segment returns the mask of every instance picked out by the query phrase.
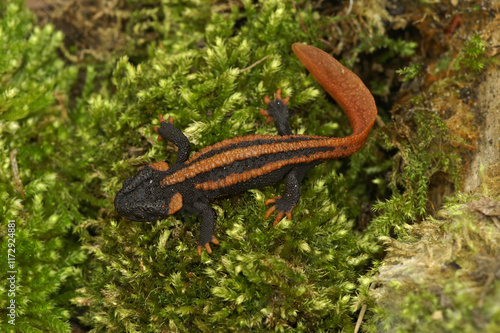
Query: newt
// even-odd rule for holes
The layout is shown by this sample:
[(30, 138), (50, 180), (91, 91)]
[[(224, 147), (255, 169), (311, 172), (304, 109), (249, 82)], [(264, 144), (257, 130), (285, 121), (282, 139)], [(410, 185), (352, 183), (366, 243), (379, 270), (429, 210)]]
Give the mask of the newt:
[(293, 210), (300, 198), (300, 183), (309, 169), (327, 160), (345, 157), (357, 152), (365, 143), (377, 115), (377, 110), (373, 96), (358, 76), (325, 52), (312, 46), (296, 43), (291, 46), (297, 57), (319, 83), (335, 100), (347, 114), (353, 130), (351, 135), (341, 138), (292, 134), (289, 124), (288, 98), (282, 98), (281, 91), (277, 91), (275, 101), (265, 96), (264, 101), (269, 108), (260, 111), (268, 123), (274, 121), (279, 135), (248, 135), (225, 140), (204, 148), (190, 157), (190, 144), (188, 138), (174, 126), (172, 116), (167, 122), (160, 113), (160, 127), (153, 128), (159, 136), (158, 140), (169, 140), (178, 147), (176, 164), (169, 166), (166, 160), (150, 164), (142, 169), (134, 176), (125, 180), (122, 189), (117, 193), (114, 203), (117, 212), (126, 219), (141, 222), (152, 222), (166, 217), (181, 210), (201, 216), (201, 228), (197, 251), (200, 255), (203, 248), (212, 253), (210, 243), (220, 244), (214, 235), (216, 215), (214, 209), (209, 206), (210, 200), (255, 188), (268, 186), (285, 179), (284, 195), (266, 200), (265, 205), (272, 204), (265, 215), (266, 220), (275, 212), (274, 226), (285, 217), (291, 219)]

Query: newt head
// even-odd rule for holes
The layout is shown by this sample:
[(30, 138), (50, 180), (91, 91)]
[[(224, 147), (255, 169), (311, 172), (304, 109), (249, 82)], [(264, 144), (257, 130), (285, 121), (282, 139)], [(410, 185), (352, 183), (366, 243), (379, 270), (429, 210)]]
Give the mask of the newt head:
[(152, 222), (167, 216), (173, 214), (182, 208), (183, 204), (183, 199), (181, 194), (176, 190), (175, 186), (160, 186), (161, 179), (164, 177), (165, 173), (168, 169), (168, 165), (164, 162), (159, 162), (150, 165), (142, 169), (134, 176), (125, 180), (122, 188), (117, 194), (114, 201), (115, 208), (120, 215), (127, 219), (140, 222)]

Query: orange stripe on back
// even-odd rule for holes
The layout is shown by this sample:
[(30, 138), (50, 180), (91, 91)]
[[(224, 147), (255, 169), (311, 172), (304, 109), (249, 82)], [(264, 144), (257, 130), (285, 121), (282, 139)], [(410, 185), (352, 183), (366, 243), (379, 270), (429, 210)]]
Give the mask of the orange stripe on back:
[(201, 190), (214, 190), (225, 187), (228, 187), (232, 185), (252, 179), (279, 169), (287, 165), (293, 164), (306, 163), (323, 159), (335, 158), (338, 153), (339, 152), (330, 151), (326, 152), (319, 152), (309, 156), (303, 155), (268, 163), (260, 168), (232, 174), (216, 181), (209, 181), (196, 184), (195, 187)]
[[(202, 149), (191, 157), (185, 164), (190, 164), (201, 156), (211, 151), (216, 150), (240, 143), (245, 142), (260, 140), (276, 141), (280, 140), (284, 138), (283, 136), (273, 135), (262, 135), (257, 134), (253, 135), (241, 136), (229, 139), (218, 142), (211, 146), (208, 146)], [(318, 138), (324, 138), (319, 136), (304, 136), (300, 135), (303, 137)], [(288, 137), (293, 137), (292, 135)]]
[[(281, 142), (270, 144), (264, 144), (247, 147), (231, 149), (194, 163), (164, 178), (161, 182), (162, 187), (182, 182), (186, 179), (193, 178), (199, 174), (227, 165), (239, 160), (257, 157), (262, 155), (273, 154), (303, 149), (328, 147), (337, 148), (344, 145), (349, 149), (332, 152), (331, 159), (350, 155), (358, 149), (353, 149), (353, 143), (360, 143), (358, 139), (353, 141), (352, 135), (345, 138), (333, 138), (325, 137), (296, 135), (295, 137), (309, 137), (312, 139), (307, 141), (287, 142)], [(295, 136), (268, 136), (274, 139), (286, 140)], [(267, 138), (267, 136), (258, 136), (260, 137)], [(239, 137), (244, 139), (245, 137)]]

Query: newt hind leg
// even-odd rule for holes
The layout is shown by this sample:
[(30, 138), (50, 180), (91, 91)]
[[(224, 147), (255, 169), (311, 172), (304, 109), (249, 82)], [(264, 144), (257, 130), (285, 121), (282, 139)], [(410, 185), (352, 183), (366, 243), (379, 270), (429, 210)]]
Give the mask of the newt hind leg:
[(286, 215), (288, 219), (292, 219), (292, 212), (300, 198), (300, 183), (308, 170), (320, 163), (312, 163), (309, 164), (298, 166), (291, 170), (287, 175), (285, 181), (285, 191), (282, 197), (279, 196), (266, 200), (265, 205), (274, 204), (273, 206), (269, 208), (265, 215), (266, 220), (275, 210), (277, 214), (273, 224), (274, 226), (280, 222)]
[(290, 135), (292, 134), (291, 130), (289, 126), (289, 110), (288, 105), (289, 97), (285, 98), (281, 98), (281, 89), (278, 89), (276, 93), (276, 100), (274, 101), (271, 100), (268, 95), (264, 96), (264, 102), (268, 105), (268, 110), (261, 109), (259, 112), (262, 115), (266, 117), (266, 123), (271, 123), (269, 122), (274, 121), (279, 134), (280, 135)]

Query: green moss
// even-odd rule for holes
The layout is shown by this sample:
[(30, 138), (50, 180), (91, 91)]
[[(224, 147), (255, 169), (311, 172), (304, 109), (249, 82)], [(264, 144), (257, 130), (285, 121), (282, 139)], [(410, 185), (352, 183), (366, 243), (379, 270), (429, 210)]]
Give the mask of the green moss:
[[(311, 31), (320, 31), (319, 22), (313, 12), (301, 11), (282, 1), (263, 1), (257, 4), (244, 1), (244, 8), (204, 16), (193, 25), (187, 24), (193, 7), (203, 5), (188, 3), (185, 7), (168, 6), (164, 8), (169, 26), (183, 27), (183, 35), (166, 29), (165, 40), (148, 49), (149, 59), (134, 66), (126, 57), (117, 62), (112, 80), (117, 90), (114, 96), (94, 95), (89, 101), (89, 116), (79, 137), (87, 146), (82, 157), (93, 170), (89, 174), (108, 180), (101, 188), (106, 199), (95, 203), (106, 212), (103, 219), (88, 220), (79, 231), (86, 245), (96, 258), (89, 269), (88, 282), (75, 302), (79, 305), (90, 305), (83, 320), (97, 330), (118, 331), (201, 330), (326, 330), (351, 329), (361, 299), (368, 300), (367, 291), (362, 298), (355, 293), (367, 288), (365, 275), (381, 250), (378, 238), (396, 230), (401, 237), (409, 237), (402, 226), (426, 214), (427, 188), (430, 177), (440, 170), (456, 175), (456, 157), (440, 148), (446, 137), (446, 128), (438, 116), (425, 109), (415, 114), (413, 133), (399, 123), (372, 135), (363, 151), (350, 158), (349, 168), (341, 161), (331, 162), (311, 170), (302, 187), (302, 198), (295, 209), (294, 221), (283, 220), (276, 229), (263, 219), (265, 199), (281, 194), (283, 186), (251, 191), (232, 198), (216, 201), (213, 205), (217, 213), (217, 234), (222, 243), (211, 256), (196, 257), (199, 220), (194, 215), (178, 214), (157, 223), (145, 224), (124, 221), (113, 211), (112, 200), (124, 179), (133, 175), (143, 164), (167, 158), (172, 164), (175, 158), (175, 147), (156, 143), (156, 135), (152, 129), (159, 113), (175, 117), (175, 124), (189, 137), (194, 151), (227, 138), (254, 133), (276, 133), (273, 125), (265, 125), (257, 111), (264, 106), (262, 96), (282, 88), (284, 96), (291, 96), (292, 128), (297, 133), (343, 136), (349, 134), (346, 116), (328, 102), (312, 78), (308, 76), (290, 50), (292, 42), (310, 41), (300, 21)], [(361, 213), (359, 201), (368, 201), (370, 191), (394, 197), (379, 204), (380, 215), (366, 233), (353, 233), (354, 221)], [(407, 56), (414, 46), (381, 38), (363, 41), (371, 48), (358, 48), (359, 52), (372, 52), (380, 48), (394, 55)], [(377, 139), (383, 140), (386, 148), (401, 150), (397, 158), (380, 164)], [(388, 181), (381, 176), (392, 167), (393, 171)]]
[[(266, 124), (257, 111), (265, 106), (261, 98), (280, 89), (290, 98), (293, 132), (341, 137), (350, 134), (347, 118), (328, 98), (291, 52), (291, 43), (303, 42), (325, 48), (320, 36), (328, 23), (344, 24), (340, 39), (350, 51), (348, 64), (363, 63), (368, 53), (374, 68), (414, 55), (417, 44), (388, 36), (384, 24), (392, 19), (383, 1), (359, 1), (349, 17), (323, 19), (307, 5), (302, 8), (286, 1), (244, 1), (233, 6), (200, 0), (195, 1), (127, 2), (133, 10), (127, 16), (125, 56), (105, 64), (81, 65), (78, 86), (82, 92), (68, 108), (68, 91), (76, 76), (76, 67), (64, 65), (55, 55), (63, 37), (50, 26), (33, 29), (30, 15), (16, 2), (0, 6), (6, 13), (0, 20), (0, 40), (13, 54), (1, 56), (0, 102), (2, 160), (0, 189), (3, 216), (18, 220), (20, 247), (19, 260), (20, 294), (25, 303), (19, 305), (21, 330), (69, 331), (68, 318), (75, 313), (68, 299), (84, 313), (80, 319), (96, 332), (221, 331), (241, 330), (264, 331), (352, 331), (360, 306), (369, 304), (369, 328), (397, 327), (401, 331), (433, 327), (440, 314), (455, 326), (467, 324), (473, 310), (464, 307), (467, 301), (477, 300), (461, 290), (451, 275), (444, 277), (454, 283), (449, 289), (438, 283), (439, 293), (417, 287), (398, 287), (388, 272), (376, 279), (397, 299), (387, 301), (372, 292), (371, 285), (383, 247), (380, 240), (385, 241), (392, 256), (408, 253), (407, 244), (418, 243), (425, 229), (436, 235), (471, 234), (474, 251), (480, 248), (472, 224), (449, 229), (426, 216), (430, 178), (441, 171), (456, 181), (458, 158), (449, 148), (450, 133), (423, 93), (413, 98), (411, 107), (394, 108), (394, 121), (373, 131), (364, 149), (347, 160), (331, 161), (310, 171), (301, 188), (302, 196), (291, 221), (285, 219), (275, 228), (265, 219), (265, 199), (283, 193), (283, 184), (213, 202), (217, 215), (217, 235), (221, 242), (212, 255), (196, 256), (199, 218), (181, 213), (151, 224), (125, 221), (114, 211), (113, 200), (123, 181), (149, 162), (167, 159), (173, 165), (177, 149), (171, 143), (157, 142), (153, 128), (159, 114), (174, 117), (176, 125), (189, 137), (194, 151), (227, 138), (254, 133), (277, 134), (273, 124)], [(496, 328), (494, 297), (482, 297), (487, 309), (482, 314)], [(391, 88), (382, 80), (374, 85), (374, 92), (386, 97)], [(459, 311), (442, 305), (442, 296), (450, 294)], [(9, 156), (16, 148), (20, 183), (12, 173), (15, 164)], [(371, 202), (377, 198), (376, 219), (365, 229), (363, 222), (372, 219)], [(76, 268), (84, 259), (80, 243), (90, 255), (81, 272)], [(463, 265), (479, 252), (472, 252), (456, 264)], [(399, 312), (390, 305), (411, 302)], [(421, 232), (412, 224), (425, 219)], [(417, 72), (415, 67), (408, 67), (408, 78)], [(105, 76), (109, 67), (114, 68), (112, 77)], [(11, 328), (2, 320), (0, 330)], [(383, 109), (379, 120), (389, 118)], [(79, 240), (71, 233), (75, 227)]]
[(64, 64), (55, 51), (62, 41), (63, 36), (61, 32), (55, 31), (53, 25), (48, 25), (43, 28), (33, 26), (30, 12), (22, 8), (22, 1), (12, 1), (0, 5), (0, 11), (4, 13), (0, 21), (0, 119), (11, 120), (21, 119), (30, 114), (35, 114), (43, 111), (54, 103), (56, 97), (54, 92), (65, 91), (67, 83), (68, 69), (64, 69)]
[(372, 308), (375, 315), (369, 320), (370, 331), (411, 332), (497, 332), (500, 328), (500, 308), (497, 303), (500, 296), (500, 284), (498, 283), (500, 234), (493, 218), (481, 212), (486, 207), (498, 206), (500, 204), (487, 198), (481, 199), (467, 195), (461, 195), (452, 199), (438, 215), (439, 220), (430, 218), (415, 226), (404, 226), (416, 240), (411, 242), (401, 242), (386, 238), (388, 254), (378, 274), (375, 278), (370, 293), (378, 305)]
[[(343, 113), (331, 105), (291, 52), (290, 45), (298, 41), (311, 41), (301, 29), (300, 20), (313, 31), (319, 29), (314, 14), (306, 11), (298, 13), (291, 4), (279, 1), (266, 1), (256, 4), (246, 1), (243, 8), (205, 16), (205, 24), (188, 25), (190, 12), (199, 4), (188, 4), (183, 7), (165, 6), (169, 26), (183, 26), (183, 34), (169, 34), (159, 47), (150, 47), (148, 61), (133, 66), (125, 56), (117, 63), (112, 79), (117, 93), (111, 97), (95, 95), (90, 98), (85, 130), (78, 133), (87, 146), (81, 159), (92, 162), (93, 174), (108, 180), (102, 187), (106, 200), (99, 204), (106, 212), (105, 218), (87, 221), (80, 230), (86, 246), (95, 258), (89, 269), (88, 282), (75, 302), (79, 305), (90, 305), (83, 320), (97, 330), (113, 332), (133, 331), (254, 330), (310, 330), (351, 328), (355, 309), (351, 305), (358, 279), (380, 247), (364, 236), (352, 232), (355, 217), (359, 214), (357, 194), (366, 196), (366, 185), (359, 185), (356, 176), (366, 177), (364, 164), (374, 163), (373, 158), (358, 158), (346, 178), (336, 172), (343, 164), (338, 162), (320, 166), (313, 171), (303, 185), (301, 200), (296, 208), (293, 221), (284, 220), (274, 229), (263, 217), (266, 210), (264, 200), (283, 192), (283, 185), (254, 191), (212, 203), (218, 215), (216, 233), (222, 244), (215, 247), (212, 255), (199, 258), (195, 252), (199, 230), (199, 218), (188, 214), (177, 214), (157, 223), (140, 223), (124, 221), (114, 211), (112, 201), (122, 182), (146, 163), (167, 158), (173, 164), (176, 150), (169, 144), (157, 143), (153, 127), (160, 112), (165, 117), (173, 116), (176, 125), (188, 136), (194, 151), (227, 138), (254, 133), (276, 134), (273, 124), (266, 125), (257, 111), (265, 105), (261, 98), (281, 88), (284, 96), (291, 96), (292, 126), (296, 133), (342, 136), (348, 134), (347, 119)], [(204, 48), (195, 48), (202, 41)]]
[(445, 123), (437, 114), (424, 108), (413, 107), (413, 122), (408, 124), (403, 123), (401, 117), (397, 116), (395, 121), (389, 125), (380, 133), (385, 145), (386, 149), (398, 149), (392, 160), (393, 165), (391, 174), (385, 179), (379, 179), (378, 184), (382, 186), (387, 186), (392, 193), (392, 197), (375, 205), (374, 209), (381, 213), (372, 222), (370, 226), (375, 234), (386, 235), (393, 231), (400, 237), (405, 237), (407, 231), (402, 227), (405, 223), (414, 222), (427, 214), (428, 192), (428, 187), (432, 176), (439, 172), (443, 172), (449, 175), (458, 186), (459, 176), (459, 157), (448, 143), (450, 139)]
[(486, 44), (479, 35), (472, 35), (468, 40), (453, 47), (453, 50), (447, 51), (441, 59), (440, 58), (435, 67), (435, 75), (449, 71), (451, 69), (457, 72), (457, 75), (466, 76), (466, 77), (477, 76), (487, 65), (496, 63), (498, 61), (493, 57), (488, 57)]
[(413, 79), (419, 75), (421, 69), (421, 65), (416, 63), (413, 63), (408, 66), (398, 70), (396, 70), (396, 73), (402, 76), (404, 75), (403, 79), (402, 80), (403, 82), (407, 82)]
[(490, 60), (486, 56), (486, 45), (481, 39), (480, 35), (473, 35), (465, 44), (463, 49), (460, 55), (459, 55), (457, 63), (459, 67), (463, 66), (468, 70), (472, 70), (476, 72), (480, 72)]
[[(72, 227), (81, 216), (68, 181), (61, 171), (65, 169), (67, 155), (65, 151), (71, 151), (70, 139), (71, 133), (67, 111), (67, 94), (76, 77), (76, 68), (64, 65), (57, 55), (57, 48), (62, 42), (62, 34), (49, 25), (43, 28), (33, 27), (31, 14), (22, 7), (22, 0), (0, 4), (0, 156), (0, 214), (2, 218), (0, 233), (2, 259), (0, 263), (0, 277), (3, 282), (0, 286), (0, 332), (68, 332), (71, 307), (69, 300), (75, 296), (75, 282), (81, 273), (75, 266), (86, 258), (71, 232)], [(7, 317), (11, 300), (15, 301), (15, 326), (8, 322), (13, 317)], [(15, 275), (15, 297), (6, 280)], [(9, 231), (9, 221), (15, 221), (15, 230)], [(11, 255), (12, 262), (7, 261), (8, 248)]]
[(412, 57), (415, 53), (415, 48), (417, 47), (417, 43), (400, 39), (394, 39), (387, 36), (378, 31), (376, 31), (374, 36), (369, 36), (361, 35), (360, 38), (361, 39), (360, 43), (355, 50), (355, 54), (369, 52), (367, 53), (372, 53), (376, 51), (381, 51), (377, 58), (377, 62), (381, 63), (385, 63), (396, 57)]

